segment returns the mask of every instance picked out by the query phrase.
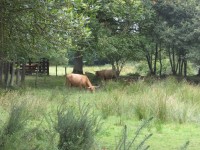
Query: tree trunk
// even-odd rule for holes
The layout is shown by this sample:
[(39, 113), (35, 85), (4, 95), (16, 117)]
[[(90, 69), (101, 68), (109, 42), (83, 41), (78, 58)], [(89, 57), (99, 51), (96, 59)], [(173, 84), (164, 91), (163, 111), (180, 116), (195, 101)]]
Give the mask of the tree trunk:
[(200, 76), (200, 68), (199, 68), (197, 76)]
[(158, 52), (158, 44), (156, 43), (155, 53), (154, 66), (153, 74), (156, 75), (157, 70), (156, 66), (157, 66)]
[(114, 61), (111, 62), (112, 67), (113, 68), (111, 69), (116, 71), (116, 67), (114, 63)]
[(19, 86), (20, 84), (21, 77), (20, 76), (20, 64), (21, 63), (17, 62), (16, 75), (16, 85)]
[(9, 82), (10, 68), (10, 64), (11, 63), (7, 62), (5, 64), (5, 70), (4, 68), (5, 73), (4, 71), (5, 77), (4, 79), (5, 85), (6, 90), (9, 86)]
[(0, 61), (0, 86), (4, 85), (3, 84), (3, 66), (4, 66), (2, 61)]
[[(113, 69), (116, 73), (117, 78), (118, 78), (123, 67), (124, 66), (119, 66), (119, 62), (117, 60), (116, 62), (116, 66), (114, 61), (111, 62), (111, 63), (112, 67), (112, 71)], [(122, 63), (122, 65), (123, 65), (123, 64)]]
[(171, 55), (171, 50), (170, 49), (172, 48), (169, 48), (168, 52), (170, 63), (172, 74), (175, 75), (177, 74), (175, 66), (175, 52), (173, 48), (172, 49), (172, 53)]
[(162, 66), (162, 61), (161, 48), (161, 43), (160, 45), (159, 58), (160, 65), (160, 69), (159, 74), (161, 78), (162, 73), (162, 69), (163, 65)]
[(4, 2), (2, 2), (1, 4), (2, 6), (1, 5), (1, 10), (0, 14), (1, 12), (0, 18), (1, 16), (0, 20), (1, 18), (0, 29), (0, 37), (1, 35), (0, 40), (0, 44), (1, 42), (0, 49), (0, 86), (3, 86), (3, 71), (4, 65), (3, 61), (4, 55), (3, 57), (4, 42), (4, 28), (3, 15), (5, 11)]
[(67, 67), (65, 65), (65, 76), (67, 73)]
[(177, 72), (178, 71), (179, 76), (181, 73), (181, 58), (180, 54), (177, 62), (176, 71)]
[(188, 76), (187, 75), (187, 61), (188, 60), (184, 59), (184, 77)]
[(183, 74), (184, 61), (185, 60), (181, 60), (180, 71), (179, 75), (182, 76)]
[(151, 76), (153, 73), (152, 60), (152, 58), (149, 53), (147, 49), (146, 50), (146, 57), (148, 65), (150, 72)]
[(172, 50), (172, 55), (173, 69), (173, 74), (176, 75), (177, 73), (175, 67), (176, 67), (175, 56), (175, 51), (173, 47)]
[(11, 70), (11, 75), (10, 82), (10, 86), (14, 86), (14, 82), (15, 68), (15, 61), (14, 61), (9, 65), (11, 65), (10, 68), (11, 68), (10, 72)]
[(25, 76), (26, 72), (25, 67), (26, 63), (24, 62), (23, 61), (22, 66), (21, 79), (21, 85), (24, 86), (25, 82)]
[(73, 73), (82, 74), (83, 74), (83, 57), (80, 51), (77, 51), (75, 54), (74, 60), (74, 64)]
[(49, 77), (49, 60), (49, 59), (45, 61), (47, 61), (46, 63), (47, 67), (46, 65), (47, 69), (47, 74)]
[(56, 65), (56, 77), (57, 75), (57, 63)]

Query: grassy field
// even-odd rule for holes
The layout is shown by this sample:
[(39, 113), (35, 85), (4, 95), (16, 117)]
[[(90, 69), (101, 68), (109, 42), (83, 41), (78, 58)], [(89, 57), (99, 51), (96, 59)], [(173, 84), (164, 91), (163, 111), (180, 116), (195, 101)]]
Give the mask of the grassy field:
[[(7, 137), (6, 145), (6, 149), (30, 149), (56, 149), (58, 142), (59, 136), (54, 128), (57, 117), (57, 111), (59, 107), (70, 108), (78, 110), (80, 106), (87, 105), (92, 113), (100, 119), (101, 127), (95, 135), (95, 141), (92, 149), (101, 150), (115, 150), (119, 140), (122, 136), (122, 132), (125, 125), (127, 128), (127, 141), (130, 142), (133, 138), (137, 130), (146, 119), (153, 117), (153, 119), (140, 133), (134, 143), (136, 147), (149, 133), (154, 134), (147, 140), (146, 145), (150, 145), (150, 150), (179, 150), (189, 140), (188, 150), (200, 150), (200, 86), (183, 81), (177, 81), (173, 76), (163, 80), (158, 80), (151, 78), (145, 80), (141, 80), (133, 82), (120, 81), (98, 82), (102, 86), (94, 93), (84, 90), (80, 90), (76, 88), (69, 88), (64, 86), (64, 67), (59, 67), (59, 76), (55, 77), (54, 74), (55, 67), (49, 69), (51, 77), (43, 76), (38, 77), (37, 87), (35, 84), (35, 76), (27, 76), (26, 81), (26, 87), (23, 89), (16, 89), (9, 91), (0, 90), (0, 126), (2, 130), (8, 122), (10, 111), (12, 107), (22, 103), (27, 108), (25, 112), (21, 114), (24, 119), (28, 114), (28, 121), (25, 121), (25, 128), (19, 127), (20, 130), (11, 136)], [(84, 68), (85, 71), (94, 71), (103, 68), (108, 68), (111, 66), (103, 66), (94, 68)], [(122, 74), (124, 74), (135, 71), (127, 67)], [(69, 67), (67, 72), (71, 70)]]

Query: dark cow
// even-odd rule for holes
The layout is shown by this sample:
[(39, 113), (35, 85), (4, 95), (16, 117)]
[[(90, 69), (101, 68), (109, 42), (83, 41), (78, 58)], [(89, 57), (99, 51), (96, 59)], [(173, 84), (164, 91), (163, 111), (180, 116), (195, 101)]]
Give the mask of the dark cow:
[(105, 80), (110, 79), (116, 78), (117, 76), (117, 75), (116, 71), (115, 71), (111, 69), (112, 70), (106, 70), (96, 71), (96, 77), (98, 77)]

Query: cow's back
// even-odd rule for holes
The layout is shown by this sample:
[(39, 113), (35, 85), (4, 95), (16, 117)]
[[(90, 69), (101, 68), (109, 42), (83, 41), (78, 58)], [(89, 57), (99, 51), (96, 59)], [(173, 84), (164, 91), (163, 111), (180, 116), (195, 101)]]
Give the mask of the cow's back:
[(106, 70), (96, 71), (96, 76), (101, 78), (105, 80), (108, 79), (116, 78), (117, 76), (116, 75), (116, 71), (115, 71), (111, 69), (112, 70)]
[(81, 86), (83, 84), (83, 80), (85, 80), (82, 78), (84, 77), (78, 74), (70, 74), (68, 75), (67, 76), (68, 81), (71, 85), (72, 86)]
[(105, 70), (104, 74), (105, 74), (106, 79), (109, 79), (116, 78), (116, 71), (112, 70)]
[(99, 70), (101, 71), (96, 71), (96, 76), (102, 78), (104, 78), (105, 74), (105, 70)]

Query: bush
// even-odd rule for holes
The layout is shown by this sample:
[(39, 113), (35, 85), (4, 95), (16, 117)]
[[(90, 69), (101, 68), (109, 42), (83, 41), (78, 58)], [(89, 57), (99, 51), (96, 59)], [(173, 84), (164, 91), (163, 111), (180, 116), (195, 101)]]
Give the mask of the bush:
[(149, 71), (149, 69), (147, 63), (143, 61), (139, 62), (141, 63), (136, 64), (136, 67), (135, 65), (137, 72), (137, 74), (143, 75), (147, 75)]
[(74, 108), (71, 107), (66, 110), (66, 108), (63, 108), (59, 109), (57, 113), (58, 117), (58, 121), (56, 126), (56, 130), (59, 134), (60, 140), (59, 138), (58, 149), (63, 150), (78, 150), (82, 149), (83, 150), (87, 150), (91, 149), (92, 146), (94, 141), (94, 136), (96, 132), (98, 129), (98, 118), (91, 114), (88, 108), (88, 107), (83, 106), (82, 108), (81, 106), (79, 113), (76, 112)]
[(44, 130), (42, 127), (41, 121), (39, 124), (33, 124), (32, 120), (34, 116), (30, 109), (30, 105), (26, 104), (28, 103), (24, 101), (23, 102), (17, 103), (12, 104), (10, 111), (6, 120), (1, 128), (0, 137), (0, 149), (3, 150), (11, 150), (15, 149), (20, 150), (41, 149), (55, 150), (56, 149), (55, 144), (54, 134), (50, 131), (46, 129), (46, 125)]
[(11, 108), (10, 115), (9, 113), (9, 118), (4, 125), (0, 135), (0, 149), (5, 150), (3, 149), (8, 149), (7, 146), (11, 147), (11, 146), (13, 143), (12, 139), (15, 135), (19, 135), (20, 132), (24, 130), (27, 122), (29, 118), (29, 115), (25, 105), (23, 103), (18, 105), (16, 104), (14, 104)]

